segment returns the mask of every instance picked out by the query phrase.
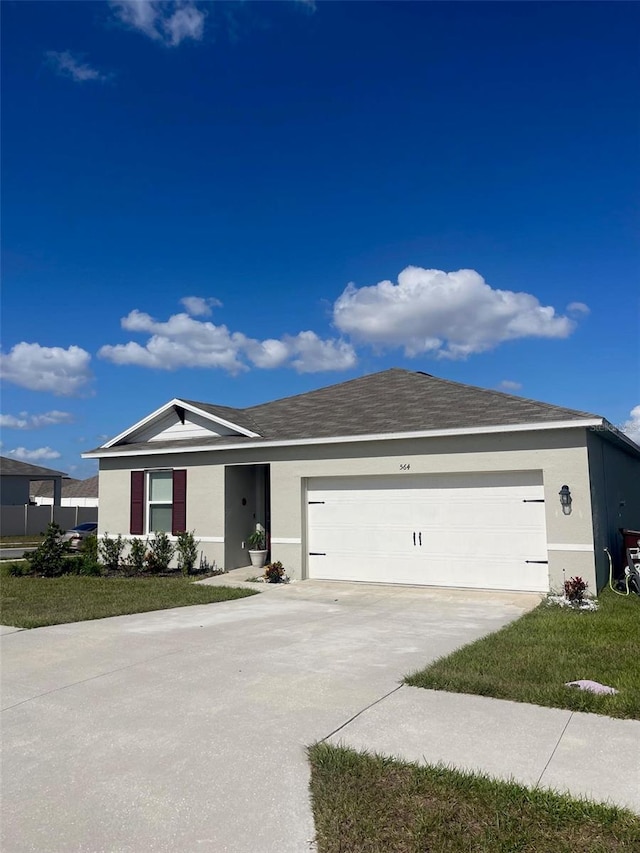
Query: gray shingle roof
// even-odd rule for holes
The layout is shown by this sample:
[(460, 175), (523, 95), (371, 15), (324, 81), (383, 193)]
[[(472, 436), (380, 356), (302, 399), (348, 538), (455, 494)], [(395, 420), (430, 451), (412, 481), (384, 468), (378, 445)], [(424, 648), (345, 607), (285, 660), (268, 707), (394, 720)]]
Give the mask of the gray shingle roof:
[[(262, 439), (223, 436), (219, 438), (157, 441), (153, 444), (158, 450), (180, 448), (238, 444), (259, 440), (265, 441), (307, 439), (438, 430), (551, 423), (561, 421), (599, 418), (592, 414), (438, 378), (425, 373), (394, 368), (316, 390), (242, 409), (238, 409), (185, 400), (195, 406), (258, 433)], [(147, 443), (127, 443), (127, 450), (150, 448)], [(117, 454), (120, 445), (111, 449)]]
[[(62, 487), (62, 497), (67, 498), (82, 498), (86, 497), (93, 498), (98, 498), (98, 475), (82, 480), (70, 478), (63, 480)], [(30, 493), (32, 497), (53, 497), (53, 483), (50, 481), (32, 481), (30, 489)]]
[(65, 473), (59, 471), (28, 463), (23, 462), (19, 460), (2, 456), (0, 459), (0, 471), (3, 475), (20, 476), (27, 476), (33, 478), (58, 477), (68, 477)]
[(259, 426), (259, 434), (276, 438), (305, 438), (404, 432), (551, 422), (596, 417), (590, 414), (438, 378), (423, 373), (394, 368), (328, 387), (253, 407), (245, 410)]
[(182, 397), (183, 402), (188, 403), (208, 413), (235, 424), (248, 430), (260, 434), (260, 430), (258, 426), (248, 414), (248, 410), (238, 409), (201, 402), (188, 400)]

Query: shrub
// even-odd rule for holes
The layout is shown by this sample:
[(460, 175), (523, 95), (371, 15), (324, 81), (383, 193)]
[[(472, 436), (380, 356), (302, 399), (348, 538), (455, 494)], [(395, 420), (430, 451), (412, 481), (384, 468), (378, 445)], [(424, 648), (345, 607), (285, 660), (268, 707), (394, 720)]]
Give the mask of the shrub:
[(275, 562), (266, 565), (264, 575), (268, 583), (281, 583), (285, 574), (285, 570), (281, 562)]
[(154, 538), (149, 541), (149, 550), (146, 555), (145, 559), (149, 571), (153, 573), (166, 572), (173, 557), (175, 552), (175, 548), (166, 532), (156, 532)]
[(46, 577), (56, 577), (61, 575), (68, 569), (66, 556), (69, 552), (68, 543), (62, 540), (63, 530), (60, 526), (53, 522), (48, 525), (41, 544), (33, 551), (24, 553), (24, 558), (29, 561), (31, 572)]
[(2, 565), (2, 575), (5, 576), (18, 577), (25, 576), (31, 573), (32, 569), (28, 561), (19, 561), (18, 562), (6, 563)]
[(577, 576), (572, 578), (564, 583), (564, 593), (566, 598), (571, 602), (581, 603), (581, 602), (588, 587), (588, 583), (584, 581), (581, 577)]
[(148, 541), (137, 538), (133, 538), (130, 542), (129, 565), (133, 574), (140, 574), (144, 571), (145, 565), (145, 556), (147, 551)]
[(88, 576), (101, 576), (102, 570), (98, 560), (98, 543), (97, 536), (93, 535), (84, 539), (81, 553), (74, 563), (78, 574)]
[(117, 571), (121, 568), (122, 557), (125, 547), (125, 542), (120, 534), (115, 538), (109, 538), (109, 534), (105, 533), (103, 538), (99, 544), (99, 553), (100, 559), (108, 571)]
[(226, 570), (217, 566), (215, 558), (211, 564), (206, 557), (201, 553), (200, 561), (197, 573), (205, 573), (211, 575), (218, 575), (225, 574)]
[(193, 532), (183, 531), (177, 534), (176, 550), (178, 555), (178, 565), (184, 575), (188, 575), (193, 571), (198, 555), (198, 544), (200, 543), (195, 540)]

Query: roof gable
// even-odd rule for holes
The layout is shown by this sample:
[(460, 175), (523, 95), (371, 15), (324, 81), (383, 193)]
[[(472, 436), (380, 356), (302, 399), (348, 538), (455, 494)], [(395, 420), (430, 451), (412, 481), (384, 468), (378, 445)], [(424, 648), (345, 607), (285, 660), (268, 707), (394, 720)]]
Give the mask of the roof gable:
[[(106, 448), (128, 444), (163, 443), (169, 441), (199, 439), (203, 440), (222, 437), (258, 437), (257, 433), (222, 416), (222, 412), (214, 413), (214, 407), (201, 408), (199, 404), (175, 398), (102, 446)], [(233, 410), (227, 409), (224, 414), (233, 414)]]

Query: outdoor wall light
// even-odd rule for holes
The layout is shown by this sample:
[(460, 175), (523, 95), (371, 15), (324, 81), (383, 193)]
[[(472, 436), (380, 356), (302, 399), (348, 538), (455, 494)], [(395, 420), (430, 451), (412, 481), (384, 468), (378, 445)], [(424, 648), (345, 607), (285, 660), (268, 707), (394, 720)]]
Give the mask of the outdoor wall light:
[(563, 513), (567, 515), (571, 514), (571, 508), (572, 500), (571, 493), (569, 487), (565, 483), (561, 488), (559, 495)]

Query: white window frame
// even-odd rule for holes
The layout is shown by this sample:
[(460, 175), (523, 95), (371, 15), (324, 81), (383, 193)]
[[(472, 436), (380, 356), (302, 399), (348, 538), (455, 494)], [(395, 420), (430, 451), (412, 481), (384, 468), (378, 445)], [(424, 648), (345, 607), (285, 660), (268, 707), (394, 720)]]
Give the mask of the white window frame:
[[(173, 512), (173, 469), (169, 468), (162, 468), (158, 469), (146, 470), (145, 509), (145, 523), (146, 535), (153, 535), (156, 531), (151, 529), (151, 507), (169, 506)], [(167, 501), (151, 500), (151, 488), (152, 476), (155, 474), (169, 474), (171, 481), (171, 500)], [(172, 534), (172, 524), (170, 523), (169, 528), (166, 532), (170, 537)]]

